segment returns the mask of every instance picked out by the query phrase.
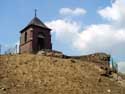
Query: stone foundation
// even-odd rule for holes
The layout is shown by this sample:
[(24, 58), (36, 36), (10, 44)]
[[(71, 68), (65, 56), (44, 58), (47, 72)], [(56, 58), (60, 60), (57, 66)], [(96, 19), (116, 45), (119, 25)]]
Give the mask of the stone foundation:
[(110, 67), (110, 62), (109, 64), (110, 60), (110, 55), (109, 55), (105, 53), (95, 53), (93, 54), (81, 56), (65, 56), (65, 58), (69, 58), (78, 59), (84, 61), (92, 62), (96, 64), (102, 68), (105, 69)]
[(105, 69), (109, 69), (110, 67), (110, 63), (109, 65), (110, 59), (110, 55), (109, 55), (105, 53), (97, 53), (88, 55), (80, 56), (67, 56), (62, 53), (62, 52), (51, 50), (42, 50), (37, 53), (42, 55), (56, 57), (62, 58), (69, 59), (77, 59), (83, 61), (87, 61), (91, 63), (91, 62), (97, 64), (100, 68)]

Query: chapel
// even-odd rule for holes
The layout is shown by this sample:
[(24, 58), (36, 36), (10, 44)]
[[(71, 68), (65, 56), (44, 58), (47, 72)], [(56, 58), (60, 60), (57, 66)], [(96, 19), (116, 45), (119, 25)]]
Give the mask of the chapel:
[(19, 52), (22, 53), (36, 53), (41, 50), (52, 50), (51, 35), (50, 31), (52, 30), (49, 28), (37, 17), (36, 12), (35, 10), (35, 15), (33, 19), (31, 20), (27, 26), (20, 31), (20, 41)]

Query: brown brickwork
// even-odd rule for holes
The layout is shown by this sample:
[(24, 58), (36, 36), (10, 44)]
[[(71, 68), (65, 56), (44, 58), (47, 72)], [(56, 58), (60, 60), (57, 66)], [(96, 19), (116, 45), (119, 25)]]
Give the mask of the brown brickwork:
[(20, 53), (37, 53), (39, 50), (46, 49), (52, 50), (51, 38), (51, 34), (50, 33), (51, 29), (50, 29), (46, 26), (36, 17), (29, 23), (29, 25), (23, 29), (20, 33), (21, 33), (20, 42)]

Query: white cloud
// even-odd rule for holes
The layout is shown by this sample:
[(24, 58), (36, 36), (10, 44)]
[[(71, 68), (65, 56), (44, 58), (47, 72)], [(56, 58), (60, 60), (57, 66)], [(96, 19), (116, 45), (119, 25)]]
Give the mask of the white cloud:
[(121, 29), (117, 30), (113, 29), (113, 26), (108, 24), (91, 25), (86, 28), (87, 29), (82, 30), (81, 26), (76, 22), (72, 21), (59, 20), (55, 20), (55, 21), (48, 22), (47, 25), (53, 29), (53, 33), (55, 33), (56, 40), (61, 42), (64, 43), (64, 47), (66, 43), (74, 47), (74, 50), (80, 50), (82, 54), (83, 53), (86, 54), (94, 52), (101, 52), (99, 51), (110, 53), (116, 55), (125, 55), (125, 52), (123, 51), (125, 47), (125, 34), (124, 30)]
[[(125, 12), (125, 2), (122, 0), (117, 0), (114, 2), (112, 2), (112, 6), (111, 7), (107, 7), (103, 9), (99, 10), (100, 15), (107, 20), (108, 20), (112, 21), (110, 23), (102, 24), (93, 24), (89, 26), (83, 28), (80, 24), (74, 21), (73, 19), (69, 21), (61, 19), (56, 20), (48, 22), (47, 21), (47, 25), (53, 29), (53, 33), (55, 33), (57, 41), (63, 41), (62, 45), (65, 46), (66, 41), (69, 46), (70, 44), (70, 47), (74, 48), (74, 51), (80, 51), (80, 54), (86, 54), (96, 52), (106, 52), (116, 56), (125, 56), (125, 50), (124, 52), (125, 44), (125, 18), (124, 20)], [(72, 10), (68, 8), (64, 9), (60, 9), (62, 10), (66, 10), (66, 12), (64, 11), (60, 11), (61, 14), (74, 14), (73, 10)], [(114, 24), (115, 23), (117, 24)]]
[(52, 28), (53, 31), (51, 32), (55, 33), (55, 36), (58, 41), (67, 42), (72, 42), (77, 36), (78, 38), (78, 32), (79, 32), (81, 27), (80, 26), (77, 22), (64, 20), (58, 19), (60, 20), (57, 20), (45, 23), (51, 28)]
[(112, 54), (125, 55), (125, 51), (124, 53), (123, 51), (125, 47), (125, 34), (124, 30), (114, 30), (112, 26), (112, 25), (105, 24), (102, 24), (98, 25), (92, 25), (88, 27), (88, 28), (84, 30), (80, 33), (79, 34), (79, 39), (78, 37), (74, 43), (74, 46), (78, 49), (80, 50), (84, 50), (84, 52), (93, 52), (93, 51), (95, 52), (100, 51), (107, 52)]
[(109, 6), (105, 8), (98, 11), (98, 12), (101, 16), (107, 20), (111, 21), (111, 22), (116, 24), (116, 27), (125, 28), (125, 18), (124, 20), (125, 14), (125, 0), (115, 0), (115, 2), (112, 2), (112, 6), (110, 8)]
[(118, 71), (124, 73), (125, 73), (125, 62), (118, 62)]
[(73, 9), (69, 8), (64, 8), (60, 9), (60, 14), (64, 16), (77, 16), (84, 15), (86, 12), (86, 10), (82, 8), (77, 8)]

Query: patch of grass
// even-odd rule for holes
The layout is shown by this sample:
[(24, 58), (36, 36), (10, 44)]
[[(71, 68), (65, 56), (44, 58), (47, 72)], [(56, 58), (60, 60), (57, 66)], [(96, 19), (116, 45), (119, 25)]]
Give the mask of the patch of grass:
[(106, 77), (100, 76), (100, 75), (103, 71), (97, 66), (93, 63), (80, 61), (81, 60), (62, 59), (60, 58), (50, 57), (38, 55), (26, 54), (21, 54), (23, 55), (3, 56), (2, 57), (2, 62), (0, 62), (0, 94), (108, 94), (110, 90), (110, 94), (123, 94), (125, 93), (125, 89), (122, 87), (116, 82)]

